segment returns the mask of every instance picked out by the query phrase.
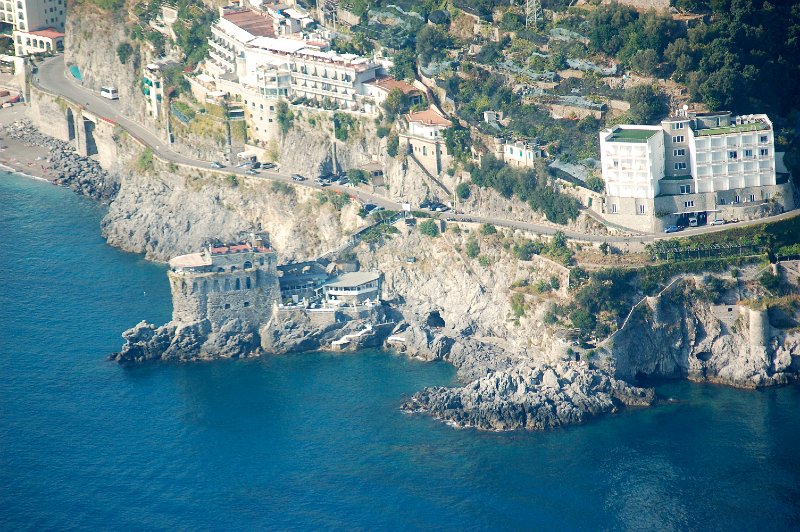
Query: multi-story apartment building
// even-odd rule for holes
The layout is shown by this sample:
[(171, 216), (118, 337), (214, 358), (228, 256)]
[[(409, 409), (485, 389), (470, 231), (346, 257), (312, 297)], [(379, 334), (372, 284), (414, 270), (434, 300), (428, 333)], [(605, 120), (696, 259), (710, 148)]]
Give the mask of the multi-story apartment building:
[(0, 22), (4, 22), (12, 25), (13, 31), (12, 37), (14, 42), (16, 55), (20, 56), (51, 51), (63, 51), (64, 26), (66, 18), (66, 0), (6, 0), (0, 2)]
[(776, 179), (773, 126), (765, 114), (732, 117), (730, 112), (702, 113), (689, 113), (681, 111), (663, 121), (660, 126), (619, 126), (601, 131), (600, 138), (602, 176), (606, 183), (606, 198), (605, 211), (610, 221), (638, 230), (659, 230), (668, 225), (694, 223), (701, 225), (710, 219), (729, 217), (744, 218), (768, 215), (775, 209), (764, 207), (769, 202), (780, 209), (794, 208), (790, 184)]

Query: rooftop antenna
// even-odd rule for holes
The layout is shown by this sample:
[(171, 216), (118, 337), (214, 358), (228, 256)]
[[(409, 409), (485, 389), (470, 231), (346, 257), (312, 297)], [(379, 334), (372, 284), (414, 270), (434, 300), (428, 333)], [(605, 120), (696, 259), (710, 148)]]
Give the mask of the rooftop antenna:
[(526, 28), (533, 26), (534, 28), (538, 28), (539, 21), (543, 19), (543, 15), (541, 3), (541, 0), (525, 0), (525, 6)]

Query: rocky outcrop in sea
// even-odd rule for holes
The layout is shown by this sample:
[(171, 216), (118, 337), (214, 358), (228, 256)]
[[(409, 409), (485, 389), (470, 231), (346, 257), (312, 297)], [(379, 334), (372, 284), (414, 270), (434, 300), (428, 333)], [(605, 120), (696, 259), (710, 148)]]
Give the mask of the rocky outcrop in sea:
[(457, 388), (433, 387), (420, 391), (402, 405), (402, 409), (408, 412), (425, 412), (439, 419), (460, 427), (472, 427), (484, 430), (511, 430), (515, 429), (544, 430), (566, 425), (581, 423), (596, 415), (615, 412), (625, 406), (650, 406), (656, 398), (652, 389), (634, 387), (582, 362), (564, 362), (553, 366), (522, 364), (506, 370), (490, 371), (482, 377)]

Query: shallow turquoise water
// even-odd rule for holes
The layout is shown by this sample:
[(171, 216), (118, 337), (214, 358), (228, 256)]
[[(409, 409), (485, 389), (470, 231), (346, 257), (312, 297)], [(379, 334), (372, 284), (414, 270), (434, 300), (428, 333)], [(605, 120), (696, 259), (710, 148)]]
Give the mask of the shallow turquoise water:
[(491, 434), (453, 429), (422, 416), (406, 416), (397, 409), (402, 400), (425, 385), (453, 383), (454, 371), (445, 364), (426, 364), (374, 351), (354, 355), (308, 354), (192, 365), (153, 365), (128, 370), (104, 359), (121, 345), (120, 332), (144, 318), (161, 324), (170, 316), (165, 269), (107, 246), (98, 234), (103, 208), (45, 183), (0, 174), (0, 512), (1, 529), (105, 528), (128, 529), (381, 528), (736, 529), (791, 529), (800, 527), (800, 390), (792, 387), (756, 393), (680, 382), (659, 385), (660, 394), (681, 399), (680, 403), (607, 416), (580, 427), (546, 433)]

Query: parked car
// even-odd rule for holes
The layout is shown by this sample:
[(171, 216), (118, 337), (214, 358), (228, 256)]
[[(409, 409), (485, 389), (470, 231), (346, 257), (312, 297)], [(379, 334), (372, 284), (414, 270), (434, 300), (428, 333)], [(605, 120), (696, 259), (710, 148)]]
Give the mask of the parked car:
[(251, 168), (251, 169), (246, 170), (246, 172), (245, 173), (249, 175), (257, 175), (260, 173), (256, 170)]
[(711, 223), (712, 226), (716, 226), (723, 225), (727, 222), (723, 219), (716, 219), (711, 222)]
[(303, 176), (295, 173), (291, 176), (294, 181), (304, 181), (307, 179)]
[(689, 226), (692, 227), (697, 227), (699, 224), (698, 218), (694, 217), (690, 217), (688, 220)]
[(217, 169), (221, 169), (226, 167), (224, 165), (220, 163), (215, 161), (210, 164), (211, 167)]
[(262, 163), (261, 166), (262, 169), (267, 169), (265, 170), (276, 168), (277, 166), (277, 164), (269, 162), (265, 163)]
[(680, 227), (675, 225), (673, 225), (666, 227), (664, 230), (665, 233), (672, 233), (680, 231), (681, 229)]

